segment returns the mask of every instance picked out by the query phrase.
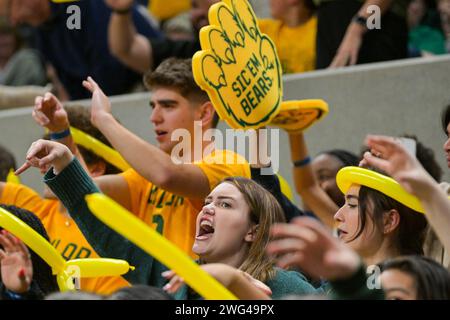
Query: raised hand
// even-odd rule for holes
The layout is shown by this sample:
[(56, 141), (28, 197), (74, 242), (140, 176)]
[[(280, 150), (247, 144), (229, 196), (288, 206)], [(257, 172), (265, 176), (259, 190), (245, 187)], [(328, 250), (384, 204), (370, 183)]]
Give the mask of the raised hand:
[(285, 268), (292, 266), (299, 267), (307, 273), (318, 278), (322, 277), (328, 280), (333, 280), (342, 279), (350, 276), (357, 270), (360, 265), (361, 261), (358, 255), (347, 246), (332, 236), (328, 229), (319, 222), (314, 219), (305, 217), (294, 219), (291, 223), (275, 224), (271, 229), (271, 236), (276, 239), (270, 242), (267, 248), (268, 254), (276, 256), (280, 267)]
[(409, 154), (407, 150), (397, 141), (393, 137), (370, 135), (366, 139), (366, 144), (371, 148), (371, 152), (366, 152), (361, 165), (368, 165), (376, 167), (384, 171), (399, 183), (405, 190), (419, 197), (418, 193), (421, 191), (423, 183), (429, 183), (433, 179), (425, 170), (416, 158)]
[(40, 139), (32, 144), (27, 152), (26, 161), (20, 168), (16, 170), (15, 174), (18, 175), (22, 173), (31, 167), (37, 167), (43, 171), (47, 171), (51, 167), (53, 167), (54, 173), (57, 174), (63, 170), (73, 159), (73, 156), (68, 147), (64, 145), (57, 142)]
[(99, 128), (102, 123), (102, 119), (106, 116), (111, 116), (111, 104), (107, 96), (103, 92), (97, 83), (90, 77), (88, 77), (87, 80), (83, 81), (83, 86), (92, 93), (91, 112), (91, 120), (92, 124)]
[(62, 104), (58, 99), (58, 98), (51, 93), (47, 92), (43, 97), (41, 96), (36, 97), (35, 101), (35, 105), (33, 110), (32, 115), (35, 121), (41, 126), (46, 128), (52, 132), (60, 132), (65, 130), (69, 128), (69, 122), (68, 118), (67, 113)]
[(30, 287), (33, 275), (33, 268), (30, 254), (27, 247), (21, 241), (5, 230), (0, 231), (0, 244), (4, 248), (0, 250), (1, 278), (3, 283), (7, 289), (18, 294), (27, 292)]

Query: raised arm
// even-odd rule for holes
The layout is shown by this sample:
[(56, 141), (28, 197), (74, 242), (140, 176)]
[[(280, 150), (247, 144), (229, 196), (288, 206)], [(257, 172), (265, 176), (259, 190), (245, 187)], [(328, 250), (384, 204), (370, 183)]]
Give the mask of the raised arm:
[(152, 47), (149, 39), (137, 32), (133, 22), (131, 9), (133, 5), (133, 0), (105, 0), (106, 4), (112, 9), (108, 30), (108, 40), (110, 49), (112, 54), (123, 63), (132, 69), (140, 73), (144, 73), (153, 66), (152, 59)]
[[(36, 97), (35, 104), (32, 114), (35, 121), (41, 126), (47, 129), (53, 135), (52, 139), (68, 147), (71, 152), (78, 160), (88, 174), (89, 170), (69, 130), (70, 126), (68, 115), (62, 103), (51, 93), (46, 93), (45, 95)], [(118, 175), (106, 175), (95, 179), (96, 184), (103, 192), (126, 208), (130, 210), (130, 197), (127, 183), (124, 178)]]
[(138, 173), (149, 181), (167, 191), (183, 196), (193, 198), (203, 198), (209, 193), (210, 189), (208, 178), (198, 166), (191, 164), (182, 164), (178, 165), (173, 163), (170, 156), (155, 146), (151, 145), (128, 130), (116, 121), (111, 114), (111, 105), (109, 100), (102, 91), (98, 85), (91, 77), (82, 84), (93, 94), (92, 101), (91, 122), (100, 130), (113, 146)]
[(304, 137), (302, 133), (297, 134), (290, 134), (289, 137), (291, 152), (291, 158), (294, 164), (293, 170), (294, 182), (296, 190), (301, 197), (306, 206), (316, 214), (321, 220), (325, 224), (332, 229), (334, 225), (334, 214), (340, 209), (319, 185), (316, 179), (310, 163), (308, 151)]
[[(447, 196), (440, 188), (436, 181), (431, 177), (421, 165), (418, 160), (410, 155), (403, 146), (393, 140), (392, 138), (383, 136), (368, 136), (366, 142), (373, 152), (366, 152), (363, 161), (372, 166), (377, 167), (387, 173), (405, 188), (409, 192), (415, 195), (420, 201), (426, 213), (426, 218), (434, 230), (447, 251), (450, 250), (450, 234), (448, 231), (450, 227), (450, 201)], [(377, 158), (373, 154), (379, 155)]]

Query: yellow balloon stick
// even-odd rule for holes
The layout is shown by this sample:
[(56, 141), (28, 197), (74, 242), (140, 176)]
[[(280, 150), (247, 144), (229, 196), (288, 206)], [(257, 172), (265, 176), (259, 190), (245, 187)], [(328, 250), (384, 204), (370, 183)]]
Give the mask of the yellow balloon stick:
[(130, 266), (125, 260), (114, 259), (104, 258), (86, 258), (82, 259), (74, 259), (66, 262), (65, 267), (77, 266), (80, 270), (80, 276), (84, 278), (95, 277), (103, 277), (115, 275), (121, 275), (127, 273), (130, 269), (134, 271), (134, 267)]
[(219, 300), (233, 300), (238, 299), (217, 281), (202, 269), (189, 257), (172, 243), (163, 237), (129, 212), (103, 194), (96, 193), (86, 196), (87, 203), (91, 211), (102, 221), (111, 228), (124, 236), (179, 275), (191, 287), (206, 299)]
[(61, 255), (56, 250), (47, 240), (24, 222), (3, 208), (0, 208), (0, 226), (20, 239), (32, 250), (37, 254), (52, 268), (53, 274), (56, 274), (60, 272), (64, 269), (65, 261)]
[(76, 128), (70, 126), (71, 133), (75, 143), (82, 146), (87, 149), (102, 157), (102, 158), (118, 168), (123, 171), (125, 171), (130, 168), (130, 166), (117, 151), (91, 136)]
[(351, 186), (353, 184), (365, 186), (376, 190), (412, 209), (418, 212), (425, 213), (425, 211), (422, 206), (419, 199), (405, 190), (399, 183), (390, 177), (384, 175), (374, 171), (359, 167), (349, 166), (350, 167), (345, 167), (339, 170), (336, 176), (336, 183), (340, 190), (345, 194)]

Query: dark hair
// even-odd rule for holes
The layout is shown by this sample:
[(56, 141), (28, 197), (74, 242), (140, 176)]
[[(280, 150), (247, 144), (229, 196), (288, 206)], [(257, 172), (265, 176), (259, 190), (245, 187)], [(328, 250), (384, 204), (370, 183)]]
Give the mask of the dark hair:
[(330, 155), (334, 157), (340, 161), (343, 165), (344, 167), (347, 166), (357, 166), (359, 165), (359, 161), (360, 159), (353, 153), (345, 150), (339, 149), (334, 149), (325, 151), (319, 153), (319, 155), (324, 154)]
[(448, 134), (447, 129), (448, 125), (450, 122), (450, 104), (443, 109), (441, 116), (442, 127), (445, 134), (446, 135)]
[[(149, 70), (144, 76), (144, 85), (150, 90), (160, 87), (167, 87), (175, 90), (180, 94), (188, 99), (196, 101), (200, 103), (204, 103), (210, 100), (206, 92), (199, 87), (195, 81), (192, 69), (192, 60), (188, 59), (168, 58), (161, 63), (154, 71)], [(217, 112), (215, 112), (213, 122), (213, 127), (217, 126), (219, 119)]]
[(143, 285), (134, 285), (130, 287), (125, 287), (120, 289), (116, 291), (106, 298), (106, 300), (173, 300), (173, 297), (160, 288), (151, 286)]
[(381, 269), (384, 271), (391, 269), (397, 269), (410, 275), (414, 278), (417, 292), (417, 299), (422, 300), (450, 300), (450, 273), (441, 265), (428, 257), (412, 255), (390, 259), (381, 264)]
[[(90, 117), (90, 111), (86, 108), (82, 106), (68, 106), (66, 109), (71, 126), (78, 129), (95, 138), (110, 147), (112, 147), (110, 143), (106, 138), (96, 127), (91, 124)], [(77, 146), (84, 159), (87, 165), (89, 165), (97, 163), (101, 161), (105, 162), (105, 174), (113, 174), (120, 173), (120, 170), (111, 164), (105, 159), (97, 155), (93, 152), (81, 146)]]
[(0, 181), (6, 181), (10, 168), (11, 169), (15, 170), (16, 168), (16, 162), (14, 157), (12, 153), (5, 148), (0, 145)]
[(366, 218), (368, 217), (372, 220), (375, 227), (382, 230), (383, 216), (384, 212), (394, 209), (400, 214), (400, 221), (397, 229), (395, 232), (395, 237), (394, 244), (398, 252), (402, 255), (411, 255), (409, 254), (423, 255), (423, 247), (427, 226), (427, 221), (424, 215), (404, 205), (376, 190), (361, 185), (359, 193), (359, 228), (353, 240), (360, 236), (365, 228), (366, 224)]
[[(59, 290), (56, 279), (56, 276), (53, 275), (51, 267), (38, 255), (32, 250), (28, 248), (30, 252), (33, 268), (33, 280), (37, 285), (44, 295), (48, 294), (55, 291)], [(28, 225), (34, 230), (42, 236), (49, 242), (49, 238), (45, 228), (39, 218), (33, 213), (29, 211), (15, 206), (5, 205), (0, 204), (0, 207), (8, 211), (20, 219)], [(0, 230), (4, 228), (0, 228)]]
[[(401, 137), (413, 139), (416, 143), (416, 155), (415, 155), (417, 159), (428, 173), (438, 182), (440, 182), (443, 173), (441, 168), (436, 160), (435, 155), (433, 149), (427, 147), (422, 143), (418, 140), (417, 136), (408, 134), (402, 134)], [(370, 152), (370, 148), (364, 146), (361, 150), (361, 158), (363, 157), (364, 153), (368, 151)], [(371, 168), (369, 169), (379, 172), (381, 171), (377, 169)]]
[(64, 292), (57, 292), (50, 294), (45, 297), (45, 300), (105, 300), (105, 296), (91, 292), (77, 291), (66, 291)]
[(317, 10), (317, 6), (314, 2), (314, 0), (305, 0), (304, 3), (305, 7), (312, 11), (313, 12), (315, 12)]
[(10, 22), (9, 23), (5, 17), (0, 17), (0, 34), (3, 35), (9, 35), (13, 37), (15, 42), (14, 47), (14, 52), (17, 52), (24, 45), (24, 41), (23, 37), (19, 31), (19, 28), (12, 26)]
[(438, 182), (440, 182), (443, 174), (442, 170), (436, 160), (434, 152), (432, 149), (427, 147), (419, 141), (417, 137), (414, 135), (403, 134), (402, 137), (409, 138), (415, 140), (416, 144), (416, 157), (421, 164), (430, 175)]

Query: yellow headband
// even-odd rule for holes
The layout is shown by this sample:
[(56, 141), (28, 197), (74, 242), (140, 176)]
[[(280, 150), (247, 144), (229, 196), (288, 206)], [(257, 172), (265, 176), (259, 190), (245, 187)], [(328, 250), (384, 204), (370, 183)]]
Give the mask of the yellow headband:
[(406, 191), (400, 184), (390, 177), (383, 175), (374, 171), (358, 167), (351, 166), (343, 168), (337, 173), (336, 178), (337, 185), (341, 191), (345, 194), (352, 185), (355, 184), (365, 186), (378, 191), (412, 209), (418, 212), (425, 213), (425, 212), (418, 198)]
[(91, 151), (110, 163), (119, 169), (125, 171), (130, 168), (130, 166), (117, 151), (91, 136), (73, 127), (70, 127), (71, 133), (75, 143)]

